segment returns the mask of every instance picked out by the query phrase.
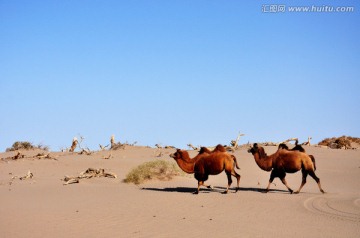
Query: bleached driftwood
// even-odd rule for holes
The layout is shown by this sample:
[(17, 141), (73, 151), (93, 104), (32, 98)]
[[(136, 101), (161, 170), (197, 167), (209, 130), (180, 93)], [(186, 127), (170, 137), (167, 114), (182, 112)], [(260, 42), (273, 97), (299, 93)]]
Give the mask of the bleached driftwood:
[(238, 147), (238, 143), (242, 135), (243, 136), (246, 134), (241, 134), (240, 131), (236, 139), (237, 140), (232, 140), (230, 143), (231, 147), (233, 147), (235, 149), (239, 148)]
[(33, 173), (29, 170), (27, 174), (24, 176), (19, 177), (17, 176), (13, 176), (12, 178), (13, 180), (17, 178), (19, 178), (21, 180), (29, 179), (33, 178), (34, 174), (33, 176)]
[(190, 142), (189, 144), (186, 145), (196, 151), (199, 150), (199, 147), (197, 147), (193, 146)]
[(77, 154), (81, 154), (90, 155), (92, 154), (92, 151), (88, 148), (84, 149), (83, 147), (80, 152)]
[(25, 155), (24, 155), (19, 152), (18, 151), (16, 155), (4, 158), (1, 159), (6, 161), (7, 160), (17, 160), (25, 157)]
[(302, 145), (306, 145), (311, 146), (311, 141), (312, 137), (308, 137), (308, 141), (301, 144)]
[(102, 146), (100, 143), (99, 146), (101, 150), (102, 151), (106, 149), (108, 146), (109, 148), (109, 144), (105, 146)]
[(298, 138), (293, 137), (295, 138), (290, 138), (286, 140), (279, 143), (278, 144), (286, 143), (291, 141), (295, 141), (295, 144), (299, 143), (298, 142)]
[(115, 137), (113, 134), (110, 139), (110, 141), (111, 149), (112, 149), (116, 142), (115, 141)]
[(51, 156), (50, 153), (46, 154), (42, 153), (38, 153), (37, 155), (33, 156), (33, 158), (42, 159), (50, 159), (57, 160), (56, 158)]
[(69, 152), (74, 152), (74, 151), (76, 148), (78, 144), (78, 139), (75, 137), (74, 136), (72, 143), (71, 148), (70, 146)]
[(65, 176), (66, 177), (62, 180), (66, 183), (63, 184), (66, 185), (74, 183), (79, 183), (79, 180), (82, 179), (89, 179), (95, 177), (104, 177), (113, 178), (117, 178), (117, 175), (113, 173), (109, 172), (105, 172), (105, 170), (104, 169), (100, 169), (88, 168), (88, 169), (80, 173), (80, 175), (75, 177)]

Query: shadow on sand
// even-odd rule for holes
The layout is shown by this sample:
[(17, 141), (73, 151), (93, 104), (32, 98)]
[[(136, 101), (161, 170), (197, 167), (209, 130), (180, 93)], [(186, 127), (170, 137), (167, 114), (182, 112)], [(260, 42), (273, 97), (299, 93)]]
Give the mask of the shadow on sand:
[[(197, 190), (196, 189), (195, 187), (173, 187), (169, 188), (142, 188), (142, 190), (154, 191), (161, 192), (168, 192), (189, 193), (193, 193)], [(238, 191), (239, 192), (254, 192), (267, 193), (266, 189), (262, 188), (242, 187), (240, 187)], [(200, 193), (207, 193), (214, 192), (223, 193), (226, 189), (225, 187), (221, 187), (215, 186), (212, 190), (210, 189), (202, 188), (200, 189)], [(269, 189), (268, 193), (289, 193), (288, 190), (273, 189)], [(235, 188), (230, 188), (229, 190), (230, 194), (231, 192), (235, 193)]]

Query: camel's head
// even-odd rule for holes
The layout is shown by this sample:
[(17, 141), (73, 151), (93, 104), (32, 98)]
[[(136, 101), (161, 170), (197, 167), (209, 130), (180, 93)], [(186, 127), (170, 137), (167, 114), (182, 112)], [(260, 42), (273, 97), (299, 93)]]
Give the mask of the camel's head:
[(252, 147), (248, 150), (248, 154), (249, 153), (255, 154), (258, 150), (259, 148), (257, 143), (254, 143), (253, 147)]
[(171, 158), (177, 159), (181, 159), (182, 155), (182, 150), (178, 149), (177, 148), (176, 152), (169, 155)]

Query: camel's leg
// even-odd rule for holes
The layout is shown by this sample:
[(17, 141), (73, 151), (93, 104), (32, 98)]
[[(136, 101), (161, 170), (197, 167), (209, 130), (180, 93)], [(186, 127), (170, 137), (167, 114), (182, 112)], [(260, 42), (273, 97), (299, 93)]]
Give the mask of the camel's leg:
[(302, 189), (306, 182), (306, 177), (307, 179), (308, 172), (304, 170), (302, 170), (302, 182), (299, 188), (295, 193), (296, 194), (300, 193), (301, 188)]
[(285, 179), (286, 174), (285, 171), (279, 171), (279, 177), (282, 182), (287, 188), (292, 195), (293, 191), (288, 185), (286, 180)]
[(226, 173), (228, 179), (228, 183), (226, 191), (224, 191), (224, 194), (228, 193), (228, 191), (232, 183), (231, 173), (227, 172)]
[(202, 181), (198, 181), (198, 185), (197, 190), (192, 194), (198, 194), (200, 190), (200, 186), (205, 182)]
[(194, 194), (198, 194), (200, 190), (200, 186), (204, 186), (212, 190), (214, 188), (210, 185), (207, 185), (203, 182), (205, 181), (198, 181), (198, 186), (197, 191), (194, 192)]
[(319, 188), (322, 193), (326, 193), (325, 192), (322, 188), (320, 183), (320, 179), (316, 176), (314, 171), (310, 171), (309, 174), (317, 183)]
[(241, 176), (237, 173), (236, 172), (234, 169), (232, 172), (232, 174), (235, 178), (236, 176), (237, 182), (236, 192), (235, 190), (236, 193), (239, 189), (239, 185)]
[(277, 171), (276, 170), (272, 170), (272, 172), (271, 172), (269, 181), (268, 185), (266, 189), (266, 192), (268, 192), (271, 184), (273, 182), (274, 178), (279, 177)]
[(213, 189), (212, 185), (208, 185), (204, 183), (206, 182), (202, 181), (201, 184), (201, 186), (203, 186), (207, 188), (212, 190)]
[(288, 185), (285, 179), (285, 177), (281, 178), (282, 183), (285, 185), (291, 194), (293, 193), (293, 191)]

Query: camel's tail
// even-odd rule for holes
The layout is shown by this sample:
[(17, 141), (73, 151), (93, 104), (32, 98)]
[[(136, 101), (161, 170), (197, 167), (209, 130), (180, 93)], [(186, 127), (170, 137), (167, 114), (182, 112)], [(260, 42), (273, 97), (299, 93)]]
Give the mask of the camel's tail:
[(238, 165), (236, 157), (233, 155), (231, 155), (235, 164), (237, 169), (241, 169), (240, 168)]
[(314, 170), (316, 170), (316, 166), (315, 157), (313, 155), (309, 155), (309, 157), (310, 157), (312, 161), (314, 166)]

